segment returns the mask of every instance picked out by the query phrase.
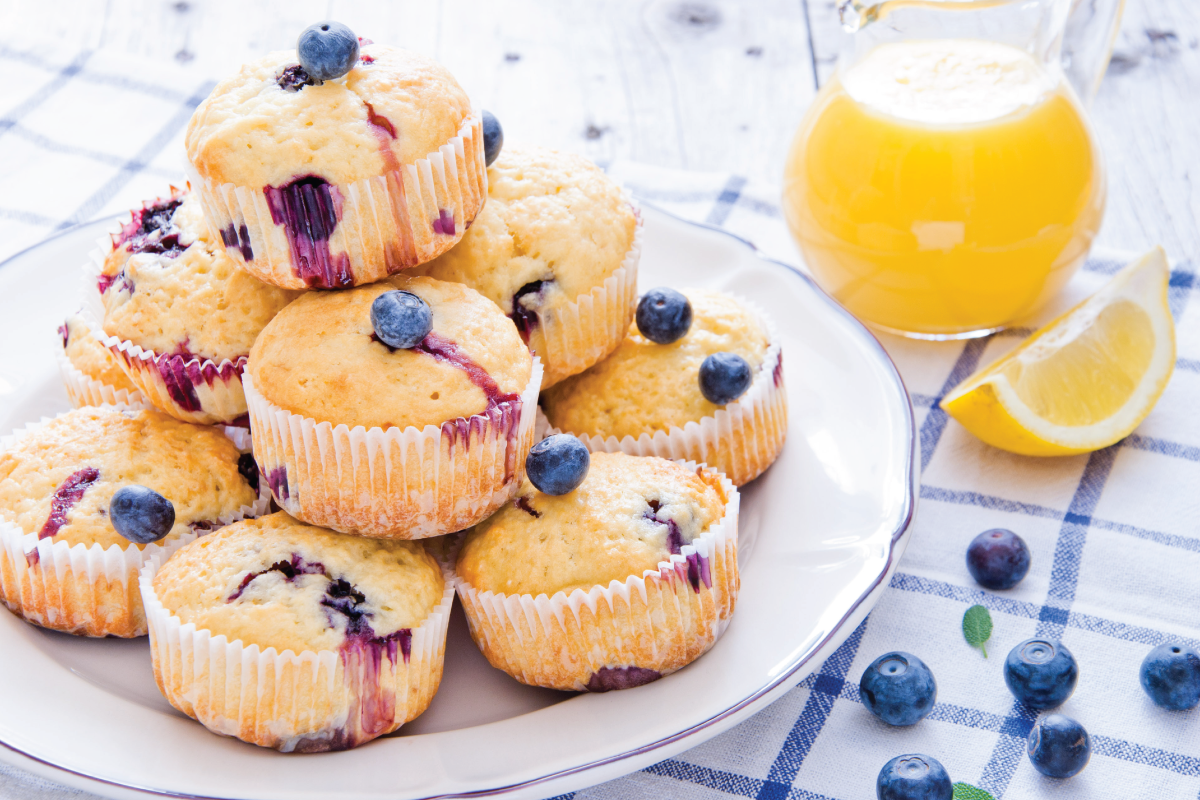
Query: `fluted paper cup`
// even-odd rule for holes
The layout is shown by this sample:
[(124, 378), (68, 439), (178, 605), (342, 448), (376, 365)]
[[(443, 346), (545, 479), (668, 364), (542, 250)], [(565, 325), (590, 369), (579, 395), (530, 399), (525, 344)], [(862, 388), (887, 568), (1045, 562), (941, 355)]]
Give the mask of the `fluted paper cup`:
[(171, 354), (162, 354), (108, 334), (103, 327), (105, 309), (97, 283), (103, 269), (103, 251), (93, 251), (91, 261), (83, 266), (83, 308), (81, 314), (92, 335), (110, 351), (134, 384), (154, 408), (183, 421), (201, 424), (217, 424), (234, 422), (246, 416), (246, 403), (240, 379), (249, 355), (217, 360)]
[(552, 595), (509, 595), (478, 590), (458, 576), (458, 590), (474, 641), (493, 666), (529, 685), (566, 690), (605, 691), (644, 684), (682, 668), (708, 650), (726, 629), (734, 609), (740, 583), (737, 559), (738, 492), (730, 480), (716, 471), (689, 461), (686, 465), (720, 493), (725, 502), (724, 516), (658, 568), (601, 586)]
[(568, 304), (539, 313), (539, 325), (530, 333), (529, 346), (543, 359), (545, 366), (544, 389), (599, 362), (613, 352), (627, 334), (636, 312), (638, 267), (643, 246), (643, 226), (641, 214), (635, 207), (637, 222), (634, 239), (621, 265), (601, 284)]
[[(289, 289), (348, 287), (377, 281), (399, 271), (431, 260), (458, 243), (487, 198), (487, 179), (481, 118), (473, 114), (464, 121), (456, 136), (430, 155), (382, 175), (346, 184), (322, 184), (288, 189), (215, 183), (189, 167), (189, 178), (213, 230), (219, 232), (228, 253), (258, 279)], [(282, 197), (287, 190), (295, 193), (294, 201)], [(298, 217), (287, 226), (288, 214)]]
[(139, 584), (148, 622), (153, 669), (158, 687), (171, 705), (202, 723), (209, 731), (285, 752), (316, 752), (347, 749), (393, 731), (425, 711), (435, 694), (442, 676), (446, 637), (455, 587), (452, 573), (442, 564), (445, 585), (441, 599), (424, 620), (406, 636), (393, 636), (379, 642), (354, 642), (335, 650), (292, 652), (250, 645), (184, 622), (164, 607), (153, 587), (153, 578), (167, 557), (160, 553), (149, 559), (142, 570)]
[(95, 406), (107, 404), (112, 405), (120, 404), (135, 408), (152, 407), (149, 401), (139, 390), (119, 389), (89, 376), (75, 366), (64, 353), (60, 352), (56, 357), (62, 379), (69, 399), (74, 407)]
[(769, 345), (762, 364), (750, 386), (740, 398), (698, 421), (689, 421), (683, 427), (673, 426), (667, 431), (646, 432), (635, 438), (628, 435), (620, 439), (602, 432), (562, 431), (552, 426), (547, 434), (566, 432), (576, 436), (592, 452), (622, 452), (630, 455), (689, 460), (708, 464), (724, 473), (739, 487), (761, 475), (776, 459), (783, 446), (787, 431), (787, 400), (780, 339), (773, 322), (754, 304), (741, 298), (736, 298), (757, 316), (768, 332)]
[[(138, 571), (150, 557), (160, 556), (164, 559), (181, 546), (210, 531), (239, 520), (259, 516), (267, 511), (270, 500), (266, 491), (260, 491), (260, 496), (254, 504), (220, 516), (217, 520), (195, 524), (191, 531), (169, 540), (140, 546), (132, 543), (124, 547), (76, 544), (39, 538), (36, 532), (27, 533), (14, 523), (0, 520), (0, 589), (5, 605), (17, 615), (38, 626), (85, 636), (131, 638), (147, 634), (146, 621), (137, 583)], [(0, 441), (0, 450), (6, 450), (17, 441), (48, 422), (44, 419), (26, 426)]]
[(461, 530), (482, 521), (515, 495), (524, 477), (526, 456), (533, 443), (534, 423), (542, 374), (541, 360), (535, 356), (530, 381), (518, 397), (467, 419), (459, 418), (434, 426), (383, 429), (315, 421), (277, 406), (258, 392), (249, 374), (243, 376), (250, 416), (254, 455), (280, 507), (300, 520), (339, 531), (373, 537), (419, 539)]

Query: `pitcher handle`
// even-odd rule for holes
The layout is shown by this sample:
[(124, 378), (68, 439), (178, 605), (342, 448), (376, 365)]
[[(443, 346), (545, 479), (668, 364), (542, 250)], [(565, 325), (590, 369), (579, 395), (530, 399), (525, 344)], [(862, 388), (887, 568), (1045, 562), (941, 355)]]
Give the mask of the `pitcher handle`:
[(1062, 61), (1064, 72), (1084, 104), (1090, 104), (1104, 75), (1114, 48), (1126, 0), (1071, 0), (1071, 8), (1063, 38)]

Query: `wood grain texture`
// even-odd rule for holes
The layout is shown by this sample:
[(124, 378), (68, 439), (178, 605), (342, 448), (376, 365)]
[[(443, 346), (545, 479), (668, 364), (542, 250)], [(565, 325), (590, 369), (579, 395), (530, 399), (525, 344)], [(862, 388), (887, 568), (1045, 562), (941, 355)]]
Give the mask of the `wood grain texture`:
[[(606, 0), (436, 0), (269, 0), (107, 0), (7, 0), (0, 4), (0, 31), (24, 29), (82, 48), (101, 47), (180, 64), (200, 75), (222, 75), (266, 50), (293, 47), (298, 31), (318, 18), (339, 18), (364, 35), (426, 52), (448, 65), (478, 105), (492, 109), (502, 120), (509, 138), (581, 151), (602, 162), (624, 157), (666, 167), (735, 173), (776, 184), (792, 133), (819, 82), (827, 81), (844, 38), (836, 19), (835, 0)], [(1109, 205), (1100, 243), (1135, 250), (1161, 241), (1174, 258), (1192, 258), (1200, 251), (1200, 202), (1192, 182), (1200, 160), (1193, 142), (1200, 118), (1195, 99), (1200, 80), (1200, 5), (1176, 0), (1129, 0), (1113, 64), (1093, 105), (1094, 122), (1110, 168)]]

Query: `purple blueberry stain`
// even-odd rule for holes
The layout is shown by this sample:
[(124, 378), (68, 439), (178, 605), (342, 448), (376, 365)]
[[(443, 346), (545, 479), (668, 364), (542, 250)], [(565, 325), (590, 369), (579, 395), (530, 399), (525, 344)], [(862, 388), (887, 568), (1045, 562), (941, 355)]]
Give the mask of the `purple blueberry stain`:
[(528, 496), (520, 496), (515, 502), (515, 507), (536, 518), (540, 518), (542, 513), (533, 508), (530, 501), (532, 499)]
[(674, 555), (680, 554), (684, 543), (677, 523), (673, 519), (659, 520), (657, 515), (661, 508), (660, 500), (651, 499), (646, 501), (650, 510), (643, 513), (644, 518), (657, 524), (666, 525), (668, 528), (667, 545), (670, 553)]
[(449, 236), (454, 236), (456, 231), (455, 220), (453, 210), (442, 208), (439, 211), (439, 217), (432, 222), (433, 232)]
[(130, 294), (134, 293), (134, 285), (123, 269), (113, 275), (101, 274), (97, 280), (97, 288), (102, 295), (115, 285), (119, 291), (124, 291)]
[[(537, 308), (542, 303), (544, 286), (549, 281), (537, 280), (524, 284), (512, 297), (512, 312), (510, 317), (514, 322), (524, 342), (528, 344), (531, 333), (539, 324), (540, 320)], [(530, 303), (523, 302), (527, 297), (532, 299)]]
[(67, 524), (67, 514), (79, 501), (87, 490), (99, 480), (99, 469), (87, 467), (70, 474), (63, 483), (59, 485), (52, 496), (50, 513), (38, 535), (39, 539), (54, 537), (63, 526)]
[(603, 667), (592, 674), (586, 686), (587, 691), (597, 693), (632, 688), (653, 682), (661, 678), (662, 674), (656, 670), (633, 666), (623, 667)]
[(62, 340), (62, 344), (64, 351), (68, 347), (70, 336), (69, 325), (65, 322), (62, 325), (58, 326), (57, 330)]
[(686, 557), (687, 565), (687, 578), (694, 591), (699, 594), (701, 583), (707, 588), (712, 587), (710, 566), (707, 558), (696, 553), (692, 553)]
[(238, 463), (238, 471), (255, 493), (257, 495), (259, 491), (260, 483), (260, 474), (258, 466), (252, 453), (244, 453), (239, 456)]
[(173, 197), (167, 200), (163, 200), (147, 205), (133, 214), (130, 222), (123, 226), (121, 231), (113, 243), (114, 250), (124, 246), (130, 254), (144, 253), (159, 254), (167, 258), (175, 258), (188, 248), (181, 240), (181, 232), (172, 222), (173, 216), (183, 201), (182, 197)]
[(279, 466), (269, 471), (266, 476), (269, 487), (273, 495), (281, 500), (285, 501), (290, 498), (290, 493), (288, 485), (288, 478), (286, 466)]
[(488, 400), (489, 410), (502, 403), (511, 402), (519, 398), (518, 394), (502, 392), (496, 382), (484, 368), (478, 364), (452, 340), (431, 331), (425, 338), (412, 349), (416, 352), (424, 353), (465, 372), (473, 384), (483, 390)]
[(228, 226), (220, 231), (222, 242), (226, 249), (233, 249), (239, 251), (245, 262), (253, 261), (254, 257), (247, 226), (243, 224), (237, 228), (232, 221)]
[(343, 288), (353, 285), (353, 276), (350, 269), (349, 256), (345, 253), (334, 255), (330, 252), (329, 240), (337, 226), (341, 215), (341, 195), (337, 188), (319, 176), (309, 175), (296, 178), (281, 186), (263, 187), (273, 224), (283, 226), (290, 245), (293, 266), (297, 275), (306, 285), (316, 288)]
[(280, 72), (276, 79), (277, 85), (283, 90), (289, 92), (297, 92), (307, 86), (317, 85), (318, 81), (311, 77), (305, 69), (299, 64), (294, 64), (286, 67)]

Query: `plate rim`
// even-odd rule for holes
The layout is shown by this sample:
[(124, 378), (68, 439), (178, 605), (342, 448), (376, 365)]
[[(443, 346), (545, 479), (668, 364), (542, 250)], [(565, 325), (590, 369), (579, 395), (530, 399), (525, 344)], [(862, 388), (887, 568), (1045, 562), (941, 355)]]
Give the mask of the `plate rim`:
[[(917, 443), (915, 416), (910, 395), (898, 368), (875, 334), (828, 294), (807, 274), (795, 266), (763, 254), (753, 242), (735, 233), (713, 225), (684, 218), (642, 198), (638, 198), (639, 204), (678, 223), (725, 236), (746, 247), (760, 260), (795, 275), (837, 315), (848, 321), (880, 359), (900, 392), (906, 410), (908, 458), (903, 472), (907, 490), (899, 521), (888, 540), (887, 557), (880, 572), (851, 604), (838, 622), (797, 656), (771, 680), (735, 704), (704, 720), (653, 742), (616, 754), (537, 777), (489, 789), (428, 795), (424, 800), (498, 797), (602, 768), (661, 749), (738, 715), (749, 713), (809, 663), (820, 650), (841, 633), (848, 622), (878, 590), (904, 551), (902, 543), (914, 520), (919, 494), (916, 465)], [(100, 777), (47, 761), (0, 740), (0, 747), (56, 773), (64, 773), (95, 783), (154, 796), (187, 800), (228, 800), (208, 795), (197, 795), (141, 786)], [(124, 215), (119, 213), (75, 225), (57, 232), (17, 252), (0, 262), (0, 271), (19, 258), (54, 240), (70, 235), (85, 227), (116, 222)]]

